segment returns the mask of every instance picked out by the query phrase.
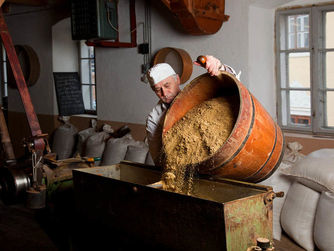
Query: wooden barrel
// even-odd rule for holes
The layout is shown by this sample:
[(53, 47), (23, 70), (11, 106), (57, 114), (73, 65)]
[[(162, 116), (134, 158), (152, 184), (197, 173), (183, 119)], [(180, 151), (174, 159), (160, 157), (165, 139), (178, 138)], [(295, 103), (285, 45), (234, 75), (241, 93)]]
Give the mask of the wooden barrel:
[(207, 100), (228, 94), (239, 95), (239, 100), (238, 104), (239, 108), (238, 116), (234, 125), (232, 132), (217, 152), (210, 156), (202, 162), (196, 164), (200, 172), (198, 173), (251, 182), (259, 182), (267, 178), (276, 170), (280, 163), (283, 156), (284, 141), (282, 132), (280, 128), (258, 101), (248, 90), (234, 75), (225, 72), (214, 78), (208, 74), (204, 74), (196, 78), (188, 84), (174, 100), (166, 115), (164, 123), (163, 134), (165, 133), (193, 107)]

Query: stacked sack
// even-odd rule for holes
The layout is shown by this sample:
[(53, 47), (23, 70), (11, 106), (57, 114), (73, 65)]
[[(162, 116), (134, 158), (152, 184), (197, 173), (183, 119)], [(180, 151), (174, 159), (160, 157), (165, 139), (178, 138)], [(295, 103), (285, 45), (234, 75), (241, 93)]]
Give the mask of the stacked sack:
[(79, 132), (77, 130), (69, 121), (69, 117), (63, 117), (65, 116), (59, 118), (64, 124), (57, 128), (55, 132), (52, 148), (53, 152), (57, 153), (58, 159), (64, 159), (74, 157), (92, 157), (101, 159), (101, 161), (96, 161), (95, 166), (104, 165), (110, 165), (117, 164), (124, 160), (149, 165), (154, 165), (151, 155), (150, 156), (148, 145), (146, 141), (137, 141), (133, 139), (130, 133), (130, 129), (126, 125), (114, 132), (110, 125), (104, 124), (100, 132), (97, 131), (97, 120), (92, 118), (90, 127)]
[[(112, 136), (110, 135), (114, 132), (110, 125), (106, 124), (103, 127), (101, 132), (95, 133), (90, 136), (86, 139), (85, 146), (85, 151), (83, 155), (85, 157), (92, 157), (101, 159), (105, 149), (106, 144), (106, 140)], [(100, 160), (94, 163), (99, 166), (100, 162)]]
[(333, 236), (334, 222), (334, 214), (332, 213), (334, 208), (334, 149), (323, 149), (310, 153), (304, 158), (299, 160), (292, 166), (281, 170), (280, 172), (288, 177), (293, 178), (293, 182), (288, 192), (281, 214), (281, 225), (285, 232), (297, 243), (307, 251), (314, 251), (316, 246), (323, 251), (334, 251), (334, 240)]
[(86, 142), (89, 137), (97, 133), (97, 123), (96, 119), (92, 119), (90, 122), (90, 127), (79, 132), (78, 131), (78, 136), (75, 154), (74, 153), (74, 157), (80, 156), (84, 156), (86, 151)]
[(273, 238), (277, 240), (281, 240), (282, 230), (280, 219), (281, 211), (287, 196), (288, 191), (294, 179), (281, 173), (281, 170), (291, 167), (298, 161), (304, 158), (304, 155), (299, 152), (302, 150), (302, 145), (297, 142), (289, 142), (285, 150), (284, 156), (280, 165), (274, 174), (267, 179), (259, 183), (260, 184), (268, 186), (272, 186), (274, 191), (277, 192), (284, 191), (284, 198), (277, 198), (273, 200)]
[(76, 140), (77, 133), (77, 129), (70, 123), (70, 117), (68, 116), (60, 116), (58, 119), (64, 123), (56, 129), (53, 137), (52, 152), (56, 153), (59, 160), (68, 158), (72, 157), (73, 152)]
[(120, 138), (111, 138), (107, 141), (105, 150), (103, 154), (101, 165), (111, 165), (119, 163), (124, 160), (130, 161), (143, 164), (152, 165), (153, 162), (148, 151), (148, 147), (147, 143), (141, 141), (137, 141), (133, 139), (130, 133), (129, 133)]

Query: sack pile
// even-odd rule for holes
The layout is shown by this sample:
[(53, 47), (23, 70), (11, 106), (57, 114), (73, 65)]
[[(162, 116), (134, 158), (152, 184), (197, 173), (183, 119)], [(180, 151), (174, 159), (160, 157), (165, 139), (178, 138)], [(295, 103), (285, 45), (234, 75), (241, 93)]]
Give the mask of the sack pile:
[(64, 159), (74, 157), (92, 157), (102, 160), (94, 162), (96, 166), (103, 165), (110, 165), (117, 164), (124, 160), (149, 165), (154, 165), (151, 155), (149, 154), (149, 150), (147, 142), (141, 141), (136, 141), (131, 135), (130, 130), (126, 125), (122, 127), (115, 132), (108, 124), (103, 125), (102, 129), (98, 132), (96, 119), (92, 119), (90, 127), (79, 132), (69, 121), (69, 117), (59, 117), (64, 124), (56, 129), (52, 149), (57, 155), (57, 159)]
[(275, 202), (283, 199), (279, 198), (274, 200), (274, 238), (279, 240), (280, 236), (275, 230), (275, 221), (278, 221), (285, 232), (297, 243), (307, 251), (312, 251), (318, 249), (324, 251), (334, 251), (334, 240), (332, 232), (334, 228), (334, 215), (332, 211), (334, 207), (334, 149), (321, 149), (311, 153), (305, 157), (297, 158), (294, 163), (279, 169), (273, 176), (261, 184), (272, 185), (275, 192), (283, 190), (286, 195), (284, 200), (278, 203), (283, 205), (275, 214)]
[(60, 116), (59, 119), (63, 124), (56, 129), (53, 137), (52, 152), (56, 153), (59, 160), (68, 158), (72, 157), (74, 149), (76, 142), (77, 130), (69, 121), (70, 117), (68, 116)]

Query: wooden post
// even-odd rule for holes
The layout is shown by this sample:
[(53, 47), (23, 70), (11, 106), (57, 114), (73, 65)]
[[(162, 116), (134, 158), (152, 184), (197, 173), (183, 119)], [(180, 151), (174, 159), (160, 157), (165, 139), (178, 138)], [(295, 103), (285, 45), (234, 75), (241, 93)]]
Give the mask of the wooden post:
[(0, 35), (6, 51), (12, 70), (21, 98), (23, 104), (25, 109), (26, 114), (32, 135), (35, 137), (34, 144), (34, 149), (42, 155), (45, 148), (45, 143), (43, 139), (36, 137), (42, 134), (37, 116), (34, 109), (28, 89), (25, 80), (15, 49), (10, 35), (1, 9), (0, 10)]
[(11, 160), (15, 159), (15, 155), (13, 149), (7, 126), (2, 109), (1, 105), (0, 108), (0, 127), (1, 141), (4, 151), (5, 151), (7, 160)]

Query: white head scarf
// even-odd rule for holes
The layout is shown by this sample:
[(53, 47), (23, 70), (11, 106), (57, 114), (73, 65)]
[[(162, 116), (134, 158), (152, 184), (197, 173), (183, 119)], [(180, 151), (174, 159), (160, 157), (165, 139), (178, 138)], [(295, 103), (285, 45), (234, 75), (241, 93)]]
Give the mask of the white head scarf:
[(172, 67), (169, 64), (165, 63), (160, 63), (155, 65), (150, 69), (149, 69), (147, 73), (147, 77), (151, 86), (153, 86), (168, 77), (176, 74)]

